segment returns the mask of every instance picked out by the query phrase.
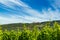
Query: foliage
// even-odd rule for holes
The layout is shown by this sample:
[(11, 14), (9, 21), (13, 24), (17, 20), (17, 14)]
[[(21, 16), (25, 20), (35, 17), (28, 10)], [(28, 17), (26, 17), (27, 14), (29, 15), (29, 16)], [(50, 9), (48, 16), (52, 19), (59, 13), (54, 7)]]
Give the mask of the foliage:
[(48, 24), (41, 29), (39, 30), (35, 25), (33, 30), (29, 30), (25, 25), (24, 23), (24, 29), (22, 30), (18, 29), (17, 31), (14, 30), (8, 31), (6, 28), (3, 32), (1, 26), (0, 28), (0, 40), (60, 40), (60, 25), (59, 24), (55, 22), (53, 26), (52, 27)]

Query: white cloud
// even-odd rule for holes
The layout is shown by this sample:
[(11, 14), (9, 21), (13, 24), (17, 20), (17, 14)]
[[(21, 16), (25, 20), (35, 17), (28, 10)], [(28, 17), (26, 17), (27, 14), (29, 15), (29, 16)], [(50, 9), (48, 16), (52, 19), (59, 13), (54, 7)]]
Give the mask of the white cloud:
[[(50, 7), (47, 11), (43, 9), (42, 12), (36, 11), (38, 10), (33, 9), (29, 6), (23, 2), (18, 0), (0, 0), (0, 4), (1, 3), (15, 10), (16, 9), (17, 10), (14, 6), (15, 5), (22, 6), (23, 7), (22, 11), (19, 10), (16, 12), (20, 14), (20, 13), (21, 12), (23, 11), (24, 12), (29, 14), (29, 15), (33, 15), (32, 16), (28, 16), (28, 15), (23, 16), (18, 15), (17, 13), (17, 15), (15, 14), (11, 15), (13, 14), (7, 16), (12, 16), (10, 17), (5, 17), (1, 15), (0, 16), (0, 24), (4, 24), (13, 23), (20, 23), (18, 22), (23, 23), (25, 23), (38, 22), (48, 21), (51, 20), (49, 21), (54, 20), (60, 20), (59, 16), (60, 18), (60, 13), (58, 9), (54, 10), (56, 11), (51, 10), (51, 9)], [(12, 2), (10, 5), (9, 2)], [(7, 10), (9, 9), (4, 8)], [(22, 13), (22, 15), (23, 14), (25, 13)], [(17, 12), (19, 11), (20, 11), (20, 12)]]
[(48, 0), (55, 9), (56, 9), (60, 8), (60, 0)]
[(0, 0), (0, 3), (6, 5), (3, 7), (6, 7), (3, 9), (10, 11), (12, 11), (7, 9), (6, 8), (10, 8), (16, 10), (18, 9), (14, 6), (24, 7), (25, 8), (29, 7), (30, 9), (30, 7), (21, 1), (17, 0)]
[[(4, 24), (13, 23), (20, 23), (18, 22), (22, 23), (26, 23), (37, 22), (49, 21), (56, 20), (60, 20), (59, 16), (60, 18), (60, 13), (59, 15), (60, 12), (58, 11), (53, 11), (49, 10), (51, 11), (43, 11), (43, 15), (42, 13), (40, 17), (43, 17), (41, 19), (37, 17), (32, 16), (34, 17), (30, 16), (23, 16), (15, 15), (13, 16), (12, 14), (10, 18), (8, 18), (0, 16), (0, 24)], [(36, 12), (36, 11), (35, 10), (35, 12)], [(26, 19), (26, 20), (25, 21), (25, 19)], [(27, 22), (27, 20), (28, 20), (28, 21)]]
[(43, 17), (41, 18), (45, 18), (51, 21), (52, 20), (60, 20), (59, 16), (60, 18), (60, 14), (59, 10), (55, 10), (55, 11), (50, 10), (48, 11), (43, 11)]
[(29, 22), (25, 20), (20, 18), (21, 19), (12, 18), (0, 17), (0, 24), (4, 24), (15, 23), (26, 23)]

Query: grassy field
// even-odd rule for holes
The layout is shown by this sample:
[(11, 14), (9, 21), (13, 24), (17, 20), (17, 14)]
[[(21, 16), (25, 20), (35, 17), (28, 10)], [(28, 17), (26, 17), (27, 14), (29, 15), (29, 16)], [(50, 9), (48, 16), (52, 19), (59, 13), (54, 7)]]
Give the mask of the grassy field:
[(18, 31), (12, 30), (10, 30), (10, 31), (6, 29), (5, 28), (3, 32), (2, 27), (0, 27), (0, 40), (60, 40), (60, 23), (59, 25), (56, 21), (51, 27), (49, 23), (48, 23), (43, 27), (40, 29), (35, 25), (33, 29), (32, 30), (27, 27), (25, 26), (27, 25), (22, 25), (24, 26), (23, 29), (23, 30), (18, 29), (20, 28), (15, 29)]

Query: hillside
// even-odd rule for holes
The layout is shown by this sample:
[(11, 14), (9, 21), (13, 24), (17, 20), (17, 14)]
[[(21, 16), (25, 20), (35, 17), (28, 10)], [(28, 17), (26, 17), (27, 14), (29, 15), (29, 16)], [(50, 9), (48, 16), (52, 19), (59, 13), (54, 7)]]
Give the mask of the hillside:
[(49, 23), (51, 27), (54, 23), (55, 22), (56, 22), (60, 24), (60, 20), (55, 20), (57, 21), (49, 21), (38, 23), (40, 22), (30, 23), (19, 23), (9, 24), (1, 25), (3, 29), (7, 29), (6, 28), (9, 30), (13, 29), (16, 30), (18, 28), (22, 29), (24, 26), (24, 25), (29, 28), (33, 28), (35, 26), (39, 27), (43, 27), (47, 24), (48, 26), (48, 22)]

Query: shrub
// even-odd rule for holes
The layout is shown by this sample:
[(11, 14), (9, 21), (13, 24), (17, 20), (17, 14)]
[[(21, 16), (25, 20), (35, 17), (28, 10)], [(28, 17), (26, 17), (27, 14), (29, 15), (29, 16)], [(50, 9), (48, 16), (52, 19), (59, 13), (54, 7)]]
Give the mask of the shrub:
[(26, 29), (28, 28), (24, 25), (24, 28), (21, 32), (18, 28), (18, 31), (13, 30), (9, 31), (6, 29), (4, 30), (6, 31), (2, 31), (1, 27), (0, 30), (0, 40), (60, 40), (60, 25), (57, 23), (53, 23), (55, 24), (51, 27), (49, 24), (47, 27), (47, 25), (43, 27), (43, 28), (39, 30), (35, 25), (33, 30)]

